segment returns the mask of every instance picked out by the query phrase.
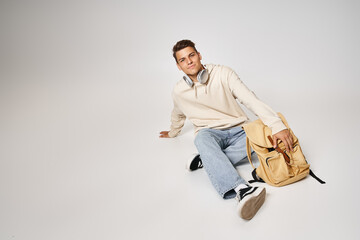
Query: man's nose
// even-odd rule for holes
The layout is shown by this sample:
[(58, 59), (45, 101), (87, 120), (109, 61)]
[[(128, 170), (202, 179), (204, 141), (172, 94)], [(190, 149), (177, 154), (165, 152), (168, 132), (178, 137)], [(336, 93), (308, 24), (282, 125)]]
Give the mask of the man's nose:
[(191, 64), (192, 62), (192, 61), (189, 57), (187, 60), (187, 64)]

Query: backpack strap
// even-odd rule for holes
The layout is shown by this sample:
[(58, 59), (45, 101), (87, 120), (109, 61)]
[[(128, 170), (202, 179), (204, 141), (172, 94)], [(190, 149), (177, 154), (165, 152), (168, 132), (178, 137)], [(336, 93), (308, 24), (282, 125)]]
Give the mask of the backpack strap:
[(253, 164), (252, 162), (251, 155), (251, 150), (249, 142), (249, 138), (247, 136), (246, 138), (246, 147), (248, 159), (250, 163), (254, 169), (254, 170), (256, 169)]
[(246, 139), (246, 147), (248, 159), (253, 168), (252, 174), (253, 178), (253, 179), (248, 181), (249, 183), (260, 182), (265, 183), (261, 178), (257, 176), (256, 171), (256, 169), (252, 162), (251, 155), (251, 150), (249, 142), (249, 138), (247, 136)]
[(316, 176), (310, 168), (309, 176), (310, 175), (311, 176), (319, 182), (319, 183), (323, 184), (327, 183), (325, 182)]

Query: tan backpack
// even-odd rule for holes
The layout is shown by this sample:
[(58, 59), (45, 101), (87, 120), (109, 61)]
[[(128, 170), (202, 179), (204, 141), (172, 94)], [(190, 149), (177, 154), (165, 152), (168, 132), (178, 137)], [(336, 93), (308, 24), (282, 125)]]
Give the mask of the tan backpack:
[[(272, 139), (272, 130), (259, 119), (243, 126), (247, 137), (247, 153), (249, 161), (255, 170), (251, 173), (254, 179), (248, 182), (265, 182), (273, 186), (282, 186), (290, 184), (305, 178), (309, 174), (321, 183), (324, 184), (322, 180), (316, 177), (310, 169), (310, 166), (307, 162), (302, 152), (299, 142), (297, 138), (289, 127), (287, 121), (281, 113), (278, 114), (282, 121), (289, 130), (293, 138), (293, 152), (287, 152), (283, 143), (279, 143), (276, 149), (273, 148)], [(251, 151), (250, 147), (254, 150), (258, 157), (260, 164), (256, 169), (254, 166), (251, 159)]]

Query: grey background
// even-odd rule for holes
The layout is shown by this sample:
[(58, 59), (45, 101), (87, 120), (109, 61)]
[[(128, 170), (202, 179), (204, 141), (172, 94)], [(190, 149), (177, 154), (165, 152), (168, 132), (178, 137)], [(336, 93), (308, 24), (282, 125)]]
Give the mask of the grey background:
[[(106, 1), (11, 1), (1, 0), (0, 8), (0, 239), (57, 239), (217, 239), (221, 238), (272, 239), (301, 239), (308, 238), (337, 239), (359, 239), (360, 210), (358, 206), (360, 195), (358, 184), (359, 102), (360, 5), (358, 1)], [(283, 188), (267, 187), (267, 201), (253, 220), (246, 222), (235, 215), (236, 201), (222, 200), (211, 186), (204, 171), (186, 172), (184, 167), (187, 157), (196, 150), (193, 144), (194, 135), (191, 124), (187, 122), (181, 135), (174, 139), (158, 139), (158, 133), (169, 128), (172, 105), (171, 90), (182, 75), (175, 65), (171, 50), (175, 42), (185, 38), (193, 39), (203, 57), (203, 63), (224, 64), (234, 69), (245, 83), (265, 102), (285, 115), (295, 133), (299, 138), (305, 154), (314, 172), (328, 182), (323, 186), (310, 178)], [(251, 165), (245, 164), (238, 169), (246, 179), (250, 178)]]

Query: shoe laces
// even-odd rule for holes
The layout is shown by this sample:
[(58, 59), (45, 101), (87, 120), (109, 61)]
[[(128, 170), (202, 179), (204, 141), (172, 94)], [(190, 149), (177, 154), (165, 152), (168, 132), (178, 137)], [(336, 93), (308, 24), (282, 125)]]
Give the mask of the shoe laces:
[(253, 187), (248, 186), (250, 187), (240, 189), (237, 193), (236, 195), (236, 199), (237, 201), (241, 201), (246, 193), (252, 189)]

